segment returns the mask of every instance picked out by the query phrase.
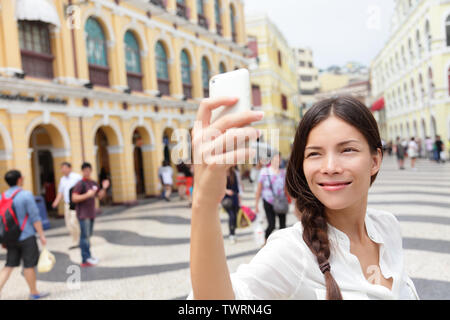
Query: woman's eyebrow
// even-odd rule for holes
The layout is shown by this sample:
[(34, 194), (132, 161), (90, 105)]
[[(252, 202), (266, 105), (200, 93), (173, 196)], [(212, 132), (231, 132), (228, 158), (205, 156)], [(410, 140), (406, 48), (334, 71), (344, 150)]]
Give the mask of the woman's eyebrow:
[[(354, 139), (350, 140), (348, 140), (338, 143), (337, 146), (341, 146), (346, 144), (354, 142), (359, 143), (359, 141)], [(309, 146), (304, 149), (307, 150), (305, 149), (310, 149), (317, 150), (322, 149), (322, 147), (318, 146)]]

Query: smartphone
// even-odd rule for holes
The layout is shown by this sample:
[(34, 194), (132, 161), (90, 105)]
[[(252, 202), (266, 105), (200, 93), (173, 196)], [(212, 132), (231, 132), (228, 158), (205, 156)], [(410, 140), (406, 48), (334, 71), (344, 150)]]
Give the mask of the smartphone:
[(228, 114), (245, 112), (251, 110), (251, 100), (250, 77), (248, 69), (239, 69), (230, 72), (219, 74), (211, 78), (209, 84), (209, 90), (210, 98), (227, 97), (235, 97), (239, 98), (238, 102), (233, 106), (229, 107), (222, 106), (212, 111), (211, 122), (212, 123), (218, 119)]

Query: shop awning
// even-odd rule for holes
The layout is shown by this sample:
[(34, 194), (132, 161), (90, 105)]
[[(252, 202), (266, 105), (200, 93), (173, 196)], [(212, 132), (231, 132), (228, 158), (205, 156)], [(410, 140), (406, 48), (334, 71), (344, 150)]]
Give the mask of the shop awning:
[(382, 97), (376, 101), (372, 104), (371, 111), (378, 111), (383, 109), (385, 105), (385, 102), (383, 97)]
[(52, 24), (60, 28), (60, 20), (55, 7), (51, 3), (46, 0), (16, 0), (16, 10), (15, 12), (17, 21), (18, 20), (40, 21)]

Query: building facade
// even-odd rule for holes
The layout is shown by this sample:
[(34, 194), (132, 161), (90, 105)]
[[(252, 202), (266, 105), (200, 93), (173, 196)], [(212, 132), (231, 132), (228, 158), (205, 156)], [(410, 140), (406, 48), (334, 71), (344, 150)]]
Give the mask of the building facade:
[[(296, 128), (300, 119), (298, 100), (298, 88), (295, 57), (292, 49), (278, 28), (264, 15), (246, 16), (246, 28), (249, 39), (249, 47), (253, 53), (249, 67), (251, 75), (253, 103), (255, 109), (265, 111), (265, 117), (262, 121), (255, 123), (255, 127), (263, 131), (262, 140), (281, 152), (283, 157), (287, 158), (290, 154)], [(274, 132), (279, 132), (279, 137), (275, 136)]]
[(320, 85), (319, 84), (319, 70), (315, 67), (314, 63), (313, 54), (312, 50), (308, 48), (294, 48), (294, 54), (296, 61), (296, 65), (298, 78), (299, 96), (300, 103), (301, 107), (301, 115), (316, 102), (315, 94), (319, 92)]
[(450, 3), (443, 1), (425, 0), (397, 0), (395, 13), (392, 22), (391, 35), (385, 46), (372, 62), (371, 67), (371, 83), (373, 108), (385, 111), (388, 140), (394, 140), (397, 136), (407, 139), (414, 136), (424, 141), (426, 136), (440, 135), (445, 144), (450, 138)]
[[(58, 0), (0, 0), (0, 177), (12, 167), (21, 170), (25, 177), (25, 188), (37, 194), (46, 193), (47, 186), (59, 182), (61, 162), (69, 161), (77, 172), (84, 160), (93, 164), (93, 178), (110, 178), (112, 203), (130, 203), (141, 197), (159, 194), (159, 180), (157, 171), (163, 159), (174, 161), (170, 154), (177, 142), (176, 129), (190, 130), (193, 126), (199, 101), (208, 95), (208, 79), (215, 74), (247, 66), (247, 57), (244, 10), (242, 0), (163, 0), (141, 1), (98, 0), (84, 1)], [(6, 189), (5, 182), (0, 178), (0, 189)], [(185, 152), (178, 157), (186, 158)]]

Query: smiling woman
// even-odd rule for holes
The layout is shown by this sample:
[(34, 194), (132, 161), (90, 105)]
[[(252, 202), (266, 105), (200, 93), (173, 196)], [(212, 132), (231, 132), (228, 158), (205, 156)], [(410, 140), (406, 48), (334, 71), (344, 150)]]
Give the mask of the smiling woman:
[[(405, 271), (400, 225), (394, 215), (388, 212), (367, 208), (368, 190), (376, 178), (382, 162), (382, 145), (376, 121), (367, 107), (353, 97), (340, 97), (319, 102), (306, 112), (297, 130), (286, 174), (286, 190), (295, 201), (297, 213), (300, 221), (293, 226), (275, 232), (267, 239), (267, 243), (248, 264), (243, 264), (230, 276), (228, 272), (218, 216), (214, 212), (225, 191), (225, 175), (220, 166), (201, 164), (197, 165), (191, 225), (191, 279), (193, 290), (189, 298), (204, 299), (419, 299), (414, 285)], [(208, 125), (211, 110), (222, 104), (233, 104), (232, 100), (216, 101), (205, 100), (199, 110), (199, 117)], [(229, 120), (228, 127), (222, 124), (221, 132), (226, 132), (233, 121), (248, 124), (256, 120), (256, 115), (244, 114)], [(194, 133), (194, 150), (202, 150), (201, 137), (211, 129), (207, 126), (204, 134), (201, 130)]]

